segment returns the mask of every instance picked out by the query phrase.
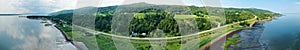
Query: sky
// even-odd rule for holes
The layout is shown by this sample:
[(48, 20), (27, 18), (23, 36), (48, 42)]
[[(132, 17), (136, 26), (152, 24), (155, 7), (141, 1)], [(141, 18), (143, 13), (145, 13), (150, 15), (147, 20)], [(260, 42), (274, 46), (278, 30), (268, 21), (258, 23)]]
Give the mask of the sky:
[(11, 14), (30, 13), (49, 13), (67, 9), (74, 9), (89, 6), (93, 6), (102, 7), (116, 5), (129, 4), (133, 3), (144, 2), (153, 4), (157, 4), (184, 5), (188, 5), (205, 6), (224, 7), (244, 8), (256, 8), (269, 10), (274, 12), (283, 13), (300, 13), (300, 0), (0, 0), (0, 14)]
[(274, 12), (283, 13), (300, 13), (300, 0), (222, 0), (222, 4), (227, 7), (237, 7), (256, 8), (270, 10)]

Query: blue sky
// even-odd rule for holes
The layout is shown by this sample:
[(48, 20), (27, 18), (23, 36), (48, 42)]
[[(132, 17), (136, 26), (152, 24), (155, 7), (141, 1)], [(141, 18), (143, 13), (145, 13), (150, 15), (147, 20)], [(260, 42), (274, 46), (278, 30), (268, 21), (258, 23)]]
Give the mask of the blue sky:
[(253, 8), (257, 8), (270, 10), (275, 12), (284, 13), (300, 13), (300, 0), (222, 0), (222, 5), (226, 7), (242, 7)]
[(133, 3), (142, 2), (146, 1), (147, 3), (156, 4), (177, 4), (181, 5), (184, 4), (191, 5), (204, 6), (206, 5), (202, 3), (204, 2), (208, 3), (206, 2), (212, 1), (215, 3), (211, 4), (207, 3), (211, 6), (226, 7), (245, 8), (256, 8), (270, 10), (274, 12), (285, 13), (300, 13), (300, 0), (182, 0), (184, 1), (180, 0), (0, 0), (0, 14), (7, 13), (46, 13), (58, 11), (66, 9), (72, 9), (79, 8), (87, 6), (97, 6), (99, 7), (117, 5), (124, 4), (128, 4)]

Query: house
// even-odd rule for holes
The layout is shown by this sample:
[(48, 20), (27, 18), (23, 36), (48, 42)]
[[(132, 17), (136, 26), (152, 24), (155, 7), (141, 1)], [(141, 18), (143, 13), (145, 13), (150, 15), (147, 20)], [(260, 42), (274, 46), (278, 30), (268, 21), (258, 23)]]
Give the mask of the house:
[(146, 36), (147, 34), (146, 33), (142, 33), (141, 35)]

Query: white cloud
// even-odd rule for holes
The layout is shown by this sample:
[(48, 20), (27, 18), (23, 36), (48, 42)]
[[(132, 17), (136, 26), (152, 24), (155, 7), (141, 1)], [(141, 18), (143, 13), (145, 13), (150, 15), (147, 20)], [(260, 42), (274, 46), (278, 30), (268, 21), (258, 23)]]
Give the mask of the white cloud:
[(17, 12), (11, 4), (12, 1), (13, 3), (13, 0), (0, 0), (0, 14), (5, 14), (14, 13), (18, 13), (18, 10)]
[(125, 0), (104, 0), (100, 1), (100, 2), (98, 7), (102, 7), (115, 5), (119, 5)]
[(101, 3), (97, 6), (100, 7), (102, 7), (116, 5), (129, 4), (143, 2), (153, 4), (158, 4), (173, 5), (188, 5), (195, 4), (193, 5), (201, 3), (199, 2), (201, 1), (191, 0), (187, 0), (189, 1), (183, 0), (103, 0), (99, 2)]
[(300, 4), (300, 2), (296, 2), (295, 4)]
[(26, 12), (24, 13), (49, 13), (59, 9), (74, 8), (76, 1), (72, 0), (17, 0), (15, 4), (13, 5), (17, 8), (19, 9), (17, 10), (22, 10)]

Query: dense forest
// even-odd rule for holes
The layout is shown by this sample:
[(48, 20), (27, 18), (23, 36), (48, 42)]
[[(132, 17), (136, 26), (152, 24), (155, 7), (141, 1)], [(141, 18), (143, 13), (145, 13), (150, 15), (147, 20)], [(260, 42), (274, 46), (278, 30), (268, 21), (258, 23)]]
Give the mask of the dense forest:
[[(188, 6), (176, 5), (155, 5), (144, 3), (135, 3), (137, 4), (123, 5), (114, 6), (102, 7), (89, 7), (81, 8), (73, 10), (66, 10), (57, 12), (50, 14), (52, 16), (48, 18), (61, 25), (71, 25), (74, 14), (73, 12), (78, 10), (82, 11), (82, 9), (97, 8), (97, 10), (93, 10), (98, 12), (91, 14), (96, 18), (95, 21), (95, 30), (110, 33), (111, 31), (112, 20), (116, 15), (121, 13), (126, 14), (132, 14), (133, 19), (130, 21), (128, 33), (131, 36), (132, 32), (137, 33), (140, 35), (142, 33), (150, 33), (153, 31), (158, 29), (163, 30), (164, 33), (167, 33), (168, 36), (178, 36), (182, 35), (178, 32), (180, 32), (178, 24), (174, 18), (175, 15), (194, 15), (195, 17), (191, 18), (195, 20), (199, 31), (207, 30), (213, 28), (211, 23), (215, 23), (209, 18), (216, 17), (222, 17), (226, 19), (224, 24), (229, 24), (235, 22), (251, 19), (255, 16), (258, 16), (258, 20), (263, 19), (270, 18), (275, 16), (279, 16), (280, 14), (265, 10), (253, 8), (229, 8), (211, 7), (205, 6), (207, 7)], [(209, 8), (217, 8), (222, 9), (224, 15), (222, 16), (215, 16), (211, 14), (215, 14), (208, 11), (211, 11)], [(217, 11), (212, 11), (214, 12), (219, 12), (219, 10), (215, 10)], [(180, 17), (184, 17), (186, 16), (182, 16)], [(180, 7), (182, 8), (177, 8)], [(183, 8), (185, 9), (180, 9)], [(138, 11), (133, 11), (136, 10)], [(146, 36), (141, 36), (144, 37)]]

